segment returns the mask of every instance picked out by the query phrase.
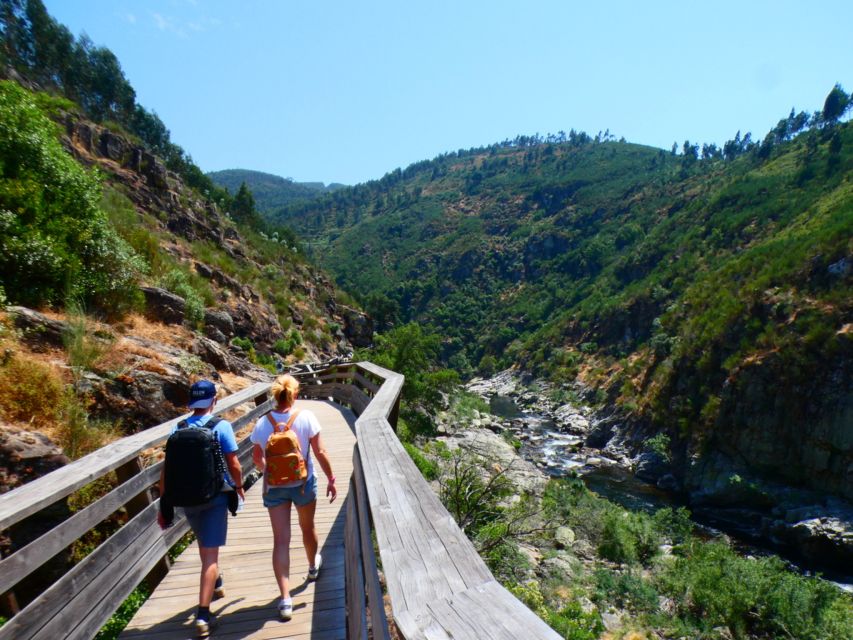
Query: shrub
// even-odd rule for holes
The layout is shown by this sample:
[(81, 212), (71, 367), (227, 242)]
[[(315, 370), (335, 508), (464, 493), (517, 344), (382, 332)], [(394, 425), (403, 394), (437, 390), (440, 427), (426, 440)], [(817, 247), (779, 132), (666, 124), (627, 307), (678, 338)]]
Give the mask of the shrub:
[(254, 348), (253, 342), (250, 339), (237, 336), (231, 339), (231, 344), (238, 347), (247, 352), (248, 352)]
[(98, 206), (100, 187), (97, 175), (82, 168), (62, 147), (58, 140), (56, 126), (36, 106), (28, 92), (13, 82), (1, 81), (0, 86), (0, 280), (13, 302), (34, 306), (58, 303), (69, 294), (112, 313), (126, 311), (128, 303), (128, 292), (133, 290), (144, 264), (126, 242), (117, 235)]
[(36, 418), (40, 421), (54, 422), (61, 414), (64, 397), (63, 382), (58, 373), (49, 366), (35, 360), (13, 356), (0, 370), (0, 414), (8, 421), (28, 422)]
[(421, 452), (417, 447), (410, 443), (404, 441), (403, 446), (419, 470), (426, 480), (431, 481), (437, 479), (439, 472), (438, 466)]
[(596, 585), (595, 600), (602, 603), (613, 604), (621, 608), (627, 608), (636, 613), (641, 612), (654, 612), (658, 607), (658, 594), (653, 586), (639, 575), (633, 571), (618, 572), (599, 569), (594, 575)]
[(624, 512), (618, 509), (613, 509), (605, 516), (602, 537), (598, 550), (601, 556), (612, 561), (624, 563), (640, 562), (646, 564), (658, 553), (661, 540), (651, 518), (644, 513)]
[(596, 612), (585, 613), (578, 602), (570, 602), (558, 611), (550, 611), (545, 619), (551, 627), (567, 640), (596, 640), (604, 630), (600, 615)]
[(661, 432), (645, 440), (644, 443), (645, 448), (657, 454), (662, 459), (667, 462), (671, 462), (670, 443), (670, 437), (665, 433)]
[(194, 327), (200, 327), (204, 320), (205, 305), (202, 297), (190, 282), (190, 280), (186, 273), (176, 268), (171, 270), (162, 276), (159, 281), (160, 286), (169, 291), (183, 298), (186, 304), (185, 315), (187, 322)]
[(92, 421), (84, 404), (75, 394), (70, 387), (65, 391), (60, 417), (60, 423), (58, 443), (69, 458), (76, 459), (100, 448), (120, 436), (119, 429), (113, 424), (103, 421)]
[(809, 640), (828, 638), (853, 637), (853, 601), (835, 586), (820, 579), (802, 577), (788, 571), (780, 559), (773, 557), (760, 559), (742, 558), (723, 543), (703, 543), (696, 541), (685, 550), (685, 555), (669, 566), (659, 580), (661, 591), (671, 597), (676, 604), (680, 616), (700, 628), (707, 630), (724, 624), (737, 638), (755, 637), (793, 637)]
[(77, 380), (83, 371), (90, 370), (94, 364), (103, 354), (105, 350), (104, 345), (89, 335), (87, 319), (79, 303), (73, 302), (66, 306), (68, 314), (66, 329), (63, 335), (63, 342), (68, 355), (68, 361)]

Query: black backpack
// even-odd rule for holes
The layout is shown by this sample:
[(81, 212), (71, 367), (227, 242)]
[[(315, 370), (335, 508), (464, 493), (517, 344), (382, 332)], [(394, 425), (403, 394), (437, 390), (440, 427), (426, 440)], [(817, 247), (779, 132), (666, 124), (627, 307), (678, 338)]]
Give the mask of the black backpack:
[(215, 426), (222, 420), (213, 419), (203, 426), (189, 425), (186, 420), (179, 423), (177, 428), (169, 437), (166, 443), (165, 463), (165, 490), (168, 501), (171, 505), (184, 507), (200, 505), (209, 502), (222, 490), (225, 467), (218, 436), (214, 431)]

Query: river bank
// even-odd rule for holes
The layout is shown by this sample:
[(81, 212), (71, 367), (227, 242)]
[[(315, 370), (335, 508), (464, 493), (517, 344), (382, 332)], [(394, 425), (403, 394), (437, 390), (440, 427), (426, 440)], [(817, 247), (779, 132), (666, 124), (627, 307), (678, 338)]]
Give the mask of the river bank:
[[(490, 413), (475, 415), (472, 426), (487, 428), (497, 433), (510, 432), (520, 443), (519, 454), (546, 474), (557, 477), (576, 474), (595, 492), (629, 509), (650, 511), (665, 506), (685, 505), (691, 510), (694, 520), (712, 536), (722, 532), (729, 536), (749, 554), (778, 554), (806, 574), (818, 572), (848, 590), (853, 589), (853, 506), (838, 498), (787, 487), (757, 486), (750, 480), (748, 492), (728, 481), (711, 488), (686, 491), (675, 469), (611, 409), (595, 409), (584, 402), (585, 390), (580, 386), (556, 388), (545, 381), (529, 378), (512, 371), (504, 371), (489, 379), (474, 379), (465, 387), (490, 405)], [(742, 499), (760, 496), (761, 500)]]

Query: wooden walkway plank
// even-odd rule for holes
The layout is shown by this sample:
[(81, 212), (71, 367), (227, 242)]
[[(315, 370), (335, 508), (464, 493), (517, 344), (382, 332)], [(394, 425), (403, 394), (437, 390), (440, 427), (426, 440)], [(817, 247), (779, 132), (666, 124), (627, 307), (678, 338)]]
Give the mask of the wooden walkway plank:
[[(331, 505), (325, 495), (326, 481), (318, 464), (314, 461), (319, 493), (315, 520), (324, 564), (317, 582), (306, 581), (308, 565), (294, 508), (292, 515), (291, 566), (291, 591), (294, 602), (294, 615), (290, 622), (281, 622), (278, 617), (277, 604), (279, 595), (271, 565), (272, 533), (267, 512), (262, 503), (260, 482), (247, 491), (244, 509), (235, 517), (229, 516), (228, 544), (220, 549), (219, 565), (224, 577), (225, 597), (212, 603), (211, 610), (217, 617), (217, 624), (211, 636), (216, 639), (238, 639), (276, 640), (283, 638), (326, 640), (343, 640), (346, 635), (345, 601), (344, 540), (345, 508), (352, 469), (355, 416), (347, 409), (328, 401), (298, 400), (297, 406), (314, 412), (322, 427), (322, 437), (337, 480), (338, 497)], [(182, 640), (195, 637), (193, 623), (197, 602), (200, 565), (195, 542), (176, 561), (166, 577), (136, 614), (120, 637), (127, 640)]]

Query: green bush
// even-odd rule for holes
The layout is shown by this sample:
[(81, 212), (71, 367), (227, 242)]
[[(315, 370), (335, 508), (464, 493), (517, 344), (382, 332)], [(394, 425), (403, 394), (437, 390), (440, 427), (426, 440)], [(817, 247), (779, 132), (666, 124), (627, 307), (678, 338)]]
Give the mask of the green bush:
[(159, 283), (161, 287), (184, 299), (186, 304), (185, 311), (185, 316), (186, 320), (191, 326), (198, 327), (202, 325), (204, 321), (205, 305), (202, 297), (196, 289), (191, 283), (189, 278), (185, 272), (177, 268), (175, 268), (166, 273), (160, 278)]
[(99, 207), (100, 185), (96, 173), (84, 170), (59, 144), (56, 126), (39, 109), (28, 92), (13, 82), (1, 81), (0, 86), (0, 280), (12, 302), (36, 307), (46, 304), (58, 304), (69, 296), (112, 313), (123, 313), (135, 299), (127, 293), (133, 291), (144, 264), (129, 245), (118, 236)]
[(707, 630), (720, 626), (726, 626), (736, 638), (759, 637), (793, 637), (805, 640), (853, 637), (853, 600), (835, 586), (818, 578), (807, 578), (791, 573), (777, 557), (757, 559), (740, 557), (725, 544), (694, 541), (676, 561), (666, 569), (658, 581), (661, 592), (672, 598), (681, 617), (700, 629)]
[(598, 569), (594, 575), (596, 588), (594, 601), (598, 602), (615, 605), (621, 608), (626, 608), (635, 613), (656, 611), (658, 607), (658, 594), (653, 585), (648, 582), (639, 574), (631, 570), (620, 572)]
[(431, 481), (437, 479), (439, 472), (438, 466), (421, 452), (417, 447), (412, 444), (407, 442), (403, 442), (403, 446), (419, 470), (426, 480)]
[(659, 547), (662, 541), (658, 532), (651, 518), (646, 513), (622, 511), (618, 509), (613, 509), (606, 514), (598, 551), (601, 556), (614, 562), (627, 563), (639, 562), (646, 564), (659, 553)]
[(231, 344), (240, 348), (247, 352), (254, 349), (253, 342), (249, 338), (245, 338), (237, 336), (231, 339)]
[(605, 629), (599, 614), (595, 612), (585, 613), (578, 602), (570, 602), (558, 611), (549, 611), (545, 619), (550, 626), (566, 640), (597, 640)]

